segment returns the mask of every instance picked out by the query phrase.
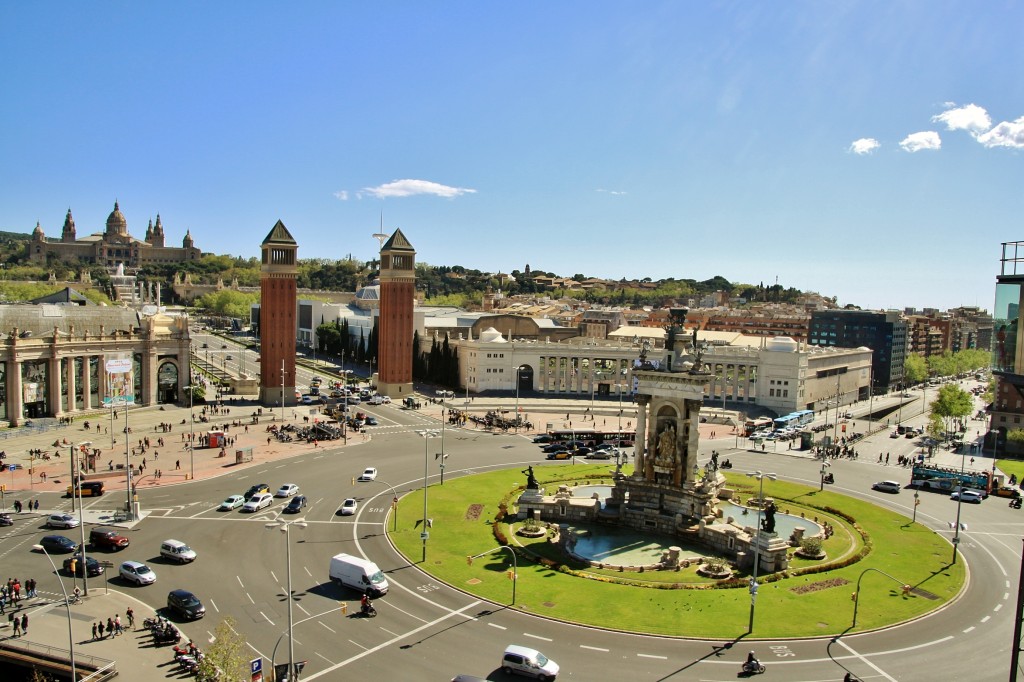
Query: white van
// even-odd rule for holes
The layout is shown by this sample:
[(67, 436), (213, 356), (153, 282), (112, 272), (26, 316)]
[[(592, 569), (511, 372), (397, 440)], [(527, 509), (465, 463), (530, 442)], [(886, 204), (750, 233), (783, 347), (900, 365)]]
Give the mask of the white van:
[(181, 563), (187, 563), (195, 560), (197, 556), (195, 551), (184, 543), (173, 539), (162, 541), (160, 548), (160, 556), (167, 559)]
[(330, 562), (329, 577), (333, 582), (364, 593), (368, 592), (372, 598), (379, 598), (388, 592), (389, 585), (385, 576), (374, 562), (344, 553), (333, 556)]
[(501, 663), (501, 668), (506, 675), (514, 673), (521, 675), (534, 677), (540, 680), (553, 680), (559, 672), (558, 664), (549, 659), (540, 652), (534, 649), (516, 645), (509, 645), (504, 652)]

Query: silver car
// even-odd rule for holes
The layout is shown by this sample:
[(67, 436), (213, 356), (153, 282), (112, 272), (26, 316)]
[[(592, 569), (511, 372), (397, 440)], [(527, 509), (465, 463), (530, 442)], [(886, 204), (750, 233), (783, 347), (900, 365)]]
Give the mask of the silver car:
[(49, 516), (45, 525), (49, 528), (62, 528), (66, 529), (71, 528), (75, 528), (79, 526), (81, 522), (78, 518), (72, 515), (63, 513), (57, 513)]

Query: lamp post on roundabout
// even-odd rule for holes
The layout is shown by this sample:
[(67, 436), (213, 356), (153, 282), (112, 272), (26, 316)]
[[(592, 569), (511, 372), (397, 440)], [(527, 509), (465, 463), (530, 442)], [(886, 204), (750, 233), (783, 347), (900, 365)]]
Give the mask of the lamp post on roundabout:
[(764, 503), (763, 491), (764, 487), (764, 479), (777, 480), (777, 475), (773, 473), (763, 473), (757, 470), (746, 475), (759, 481), (759, 493), (758, 498), (759, 502), (757, 524), (752, 541), (754, 560), (752, 575), (750, 581), (749, 590), (751, 597), (748, 632), (753, 632), (757, 591), (759, 587), (757, 580), (759, 561), (759, 539), (761, 531), (761, 520)]

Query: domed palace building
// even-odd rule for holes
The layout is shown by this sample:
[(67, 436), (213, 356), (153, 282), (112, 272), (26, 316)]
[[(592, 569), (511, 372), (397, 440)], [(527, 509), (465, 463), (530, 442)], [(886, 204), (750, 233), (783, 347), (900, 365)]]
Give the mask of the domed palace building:
[(30, 262), (44, 264), (52, 260), (71, 261), (81, 261), (112, 267), (122, 264), (126, 267), (137, 268), (152, 263), (177, 263), (199, 260), (203, 253), (194, 246), (190, 232), (186, 230), (181, 247), (165, 247), (165, 234), (160, 215), (156, 216), (155, 224), (150, 220), (143, 241), (134, 237), (129, 233), (126, 219), (115, 200), (114, 208), (107, 218), (105, 230), (78, 239), (75, 224), (70, 208), (66, 215), (60, 239), (50, 239), (46, 237), (40, 224), (35, 225), (29, 247)]

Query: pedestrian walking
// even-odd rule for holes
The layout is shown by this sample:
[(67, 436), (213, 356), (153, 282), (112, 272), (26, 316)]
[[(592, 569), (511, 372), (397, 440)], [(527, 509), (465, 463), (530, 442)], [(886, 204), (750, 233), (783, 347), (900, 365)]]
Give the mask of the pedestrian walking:
[(98, 628), (97, 623), (94, 622), (92, 625), (92, 639), (94, 642), (97, 638), (97, 634)]
[(134, 629), (134, 610), (129, 606), (126, 612), (126, 616), (128, 623), (129, 628)]
[(108, 617), (106, 624), (106, 630), (112, 637), (115, 633), (114, 628), (113, 618)]
[(27, 612), (21, 616), (21, 628), (22, 634), (27, 635), (28, 633), (29, 618)]
[(176, 460), (175, 468), (176, 470), (180, 470), (180, 460)]
[(21, 623), (20, 619), (15, 616), (13, 618), (13, 637), (19, 637), (21, 633)]
[(116, 614), (114, 621), (115, 631), (115, 635), (119, 635), (123, 634), (123, 626), (119, 614)]
[(101, 640), (106, 638), (105, 637), (105, 629), (102, 620), (98, 622), (98, 626), (99, 636)]

